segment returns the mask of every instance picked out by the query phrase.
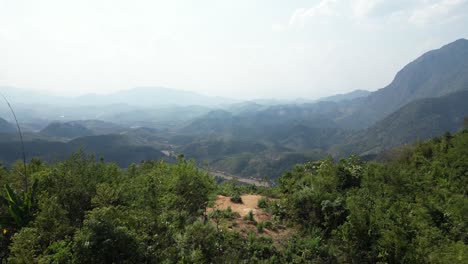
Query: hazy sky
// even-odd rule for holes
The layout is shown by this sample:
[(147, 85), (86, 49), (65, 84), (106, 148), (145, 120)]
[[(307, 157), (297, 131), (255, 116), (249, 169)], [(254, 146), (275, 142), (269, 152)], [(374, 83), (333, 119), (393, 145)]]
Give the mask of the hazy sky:
[(275, 0), (166, 0), (74, 0), (0, 0), (0, 84), (72, 95), (92, 92), (103, 93), (140, 86), (160, 86), (195, 91), (206, 94), (239, 98), (270, 97), (305, 97), (310, 98), (358, 89), (378, 89), (389, 83), (400, 68), (424, 52), (460, 38), (468, 38), (468, 0), (317, 0), (313, 1)]

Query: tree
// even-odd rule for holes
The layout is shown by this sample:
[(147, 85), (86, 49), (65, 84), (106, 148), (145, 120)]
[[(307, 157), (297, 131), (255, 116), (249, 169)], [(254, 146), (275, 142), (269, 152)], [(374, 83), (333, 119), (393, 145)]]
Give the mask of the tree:
[(83, 226), (76, 234), (74, 238), (73, 251), (75, 263), (136, 263), (142, 261), (142, 256), (139, 251), (137, 240), (134, 233), (125, 225), (123, 211), (115, 207), (104, 207), (102, 208), (97, 208), (88, 213), (84, 222)]
[(33, 218), (33, 216), (37, 208), (37, 201), (36, 197), (37, 189), (37, 181), (35, 181), (33, 185), (27, 192), (23, 193), (23, 198), (17, 195), (17, 194), (7, 183), (5, 186), (5, 196), (0, 196), (0, 202), (2, 206), (6, 206), (8, 209), (8, 213), (1, 216), (0, 220), (0, 224), (1, 228), (6, 229), (11, 229), (10, 232), (13, 232), (14, 229), (20, 229), (28, 224)]

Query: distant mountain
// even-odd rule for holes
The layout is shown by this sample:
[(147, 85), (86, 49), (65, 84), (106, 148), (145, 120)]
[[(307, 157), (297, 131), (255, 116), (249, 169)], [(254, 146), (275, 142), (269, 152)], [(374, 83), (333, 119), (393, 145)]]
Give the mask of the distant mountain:
[(143, 108), (127, 111), (118, 111), (100, 116), (100, 119), (108, 121), (122, 126), (143, 127), (171, 128), (185, 125), (186, 123), (207, 113), (212, 110), (212, 108), (203, 106), (176, 106), (174, 107), (152, 108)]
[(367, 97), (372, 92), (365, 90), (355, 90), (353, 91), (348, 93), (342, 94), (338, 94), (331, 96), (326, 97), (318, 99), (317, 101), (327, 101), (338, 102), (342, 101), (351, 100), (358, 98)]
[(341, 146), (335, 146), (332, 150), (335, 154), (346, 155), (352, 153), (356, 153), (361, 155), (376, 154), (383, 150), (405, 144), (410, 144), (417, 140), (425, 140), (432, 137), (439, 136), (448, 131), (453, 133), (463, 127), (464, 118), (468, 116), (468, 90), (449, 94), (441, 97), (420, 99), (412, 102), (404, 106), (384, 119), (367, 129), (357, 133), (348, 140), (348, 144)]
[(214, 159), (214, 160), (218, 159), (223, 156), (238, 154), (243, 153), (258, 153), (266, 150), (268, 148), (262, 144), (256, 142), (240, 141), (232, 141), (210, 140), (205, 141), (200, 141), (189, 144), (185, 146), (179, 151), (189, 158), (195, 158), (200, 161), (210, 159), (208, 160)]
[(366, 127), (385, 117), (411, 101), (423, 98), (436, 97), (463, 90), (468, 90), (468, 40), (464, 39), (460, 39), (435, 50), (429, 51), (407, 65), (401, 70), (397, 74), (394, 79), (388, 86), (370, 94), (364, 98), (358, 98), (349, 103), (342, 105), (344, 116), (336, 120), (344, 126), (354, 128)]
[(60, 123), (62, 122), (56, 122), (49, 124), (47, 127), (40, 131), (40, 133), (50, 136), (62, 138), (68, 138), (68, 139), (86, 136), (94, 135), (93, 131), (78, 123), (72, 122)]
[(48, 94), (44, 92), (28, 89), (9, 86), (0, 86), (0, 92), (2, 92), (14, 107), (19, 104), (24, 104), (47, 105), (64, 105), (69, 103), (66, 97), (56, 96)]
[(206, 134), (204, 135), (215, 133), (221, 133), (230, 131), (233, 127), (233, 113), (223, 110), (213, 110), (202, 116), (196, 119), (186, 126), (180, 129), (179, 132), (186, 134)]
[[(437, 97), (458, 91), (468, 90), (468, 40), (460, 39), (439, 49), (428, 52), (406, 66), (397, 73), (393, 81), (386, 87), (374, 92), (359, 90), (350, 93), (323, 98), (314, 103), (273, 105), (268, 107), (253, 103), (236, 105), (224, 116), (215, 118), (212, 114), (200, 117), (192, 122), (185, 131), (203, 134), (217, 132), (236, 134), (250, 128), (250, 135), (260, 137), (266, 135), (271, 131), (282, 130), (281, 126), (294, 126), (298, 124), (319, 128), (339, 127), (345, 130), (359, 130), (370, 126), (381, 120), (404, 105), (412, 101), (424, 98)], [(257, 133), (261, 131), (266, 133)]]
[(15, 133), (16, 131), (15, 127), (7, 121), (5, 119), (1, 118), (0, 119), (0, 133)]
[(276, 145), (285, 147), (289, 149), (299, 150), (319, 148), (325, 148), (337, 142), (341, 142), (340, 139), (344, 137), (345, 132), (337, 126), (327, 113), (328, 102), (323, 103), (300, 105), (288, 105), (272, 106), (255, 111), (242, 112), (235, 114), (227, 111), (221, 110), (212, 111), (205, 115), (196, 119), (186, 126), (176, 132), (186, 135), (195, 136), (199, 139), (208, 140), (216, 140), (255, 141), (270, 145)]
[[(273, 176), (274, 173), (263, 167), (262, 163), (271, 165), (284, 158), (285, 153), (291, 154), (292, 160), (304, 158), (306, 153), (311, 157), (320, 157), (325, 149), (338, 156), (354, 153), (362, 155), (374, 154), (389, 148), (442, 134), (446, 131), (455, 131), (461, 127), (464, 117), (468, 115), (468, 40), (459, 40), (436, 50), (425, 54), (403, 68), (390, 85), (375, 92), (357, 91), (348, 94), (332, 96), (312, 103), (296, 104), (297, 103), (267, 106), (256, 103), (246, 103), (234, 105), (230, 108), (212, 111), (195, 119), (186, 126), (176, 131), (181, 137), (173, 137), (169, 140), (176, 139), (178, 144), (185, 144), (180, 150), (185, 152), (191, 157), (208, 160), (211, 166), (220, 170), (225, 169), (231, 173), (245, 176), (266, 173)], [(228, 142), (240, 141), (262, 144), (266, 148), (255, 151), (237, 149), (237, 152), (222, 152), (226, 149), (231, 149)]]
[(99, 120), (78, 120), (74, 121), (67, 122), (73, 126), (73, 125), (77, 125), (80, 127), (84, 127), (92, 132), (92, 134), (96, 135), (117, 134), (118, 134), (126, 130), (125, 128), (119, 125), (109, 122), (107, 122)]
[(56, 96), (32, 90), (6, 86), (0, 86), (0, 89), (13, 104), (68, 106), (94, 106), (111, 105), (126, 104), (131, 106), (144, 107), (190, 106), (192, 105), (207, 106), (212, 106), (235, 103), (240, 101), (227, 98), (207, 96), (195, 92), (159, 87), (141, 87), (124, 90), (106, 94), (88, 94), (76, 97), (64, 96)]
[[(72, 153), (81, 149), (86, 153), (90, 154), (94, 154), (96, 158), (104, 157), (106, 161), (115, 162), (120, 166), (125, 168), (132, 163), (138, 163), (144, 160), (158, 160), (163, 158), (167, 160), (171, 160), (171, 158), (167, 157), (159, 150), (152, 147), (132, 145), (132, 139), (125, 136), (117, 135), (102, 135), (100, 136), (93, 136), (78, 138), (67, 143), (61, 142), (54, 142), (39, 140), (25, 141), (26, 154), (28, 158), (37, 157), (49, 162), (54, 162), (63, 160), (70, 156)], [(21, 158), (21, 150), (19, 141), (0, 141), (0, 161), (8, 165)]]
[(252, 101), (245, 101), (247, 102), (243, 102), (230, 105), (225, 108), (228, 111), (234, 114), (238, 114), (255, 112), (258, 111), (268, 108), (268, 106), (260, 104), (256, 102)]
[(124, 103), (130, 105), (144, 107), (156, 107), (179, 106), (189, 106), (193, 105), (204, 106), (213, 106), (237, 102), (235, 100), (218, 97), (212, 97), (199, 94), (194, 92), (158, 87), (140, 87), (108, 94), (102, 95), (91, 94), (78, 97), (77, 100), (83, 104), (98, 105)]

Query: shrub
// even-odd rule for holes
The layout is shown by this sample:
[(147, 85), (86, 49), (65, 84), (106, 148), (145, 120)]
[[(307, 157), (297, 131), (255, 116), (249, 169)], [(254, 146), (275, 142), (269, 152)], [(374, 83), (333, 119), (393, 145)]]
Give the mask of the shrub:
[(263, 198), (259, 199), (257, 206), (260, 208), (264, 209), (268, 208), (268, 201), (265, 197), (261, 197)]
[(227, 209), (222, 211), (223, 213), (223, 217), (227, 219), (233, 219), (239, 217), (240, 217), (239, 213), (235, 212), (233, 212), (231, 207), (229, 206), (228, 205)]
[(263, 233), (264, 231), (264, 227), (263, 222), (259, 222), (261, 223), (257, 224), (257, 230), (259, 233)]
[(264, 221), (257, 224), (257, 229), (259, 233), (263, 233), (265, 228), (266, 229), (274, 230), (272, 222), (268, 221)]
[(241, 196), (240, 197), (239, 193), (236, 193), (230, 198), (231, 202), (236, 203), (243, 203)]
[(252, 210), (250, 210), (248, 214), (243, 217), (244, 220), (247, 221), (251, 222), (256, 224), (255, 217), (254, 219), (254, 214)]

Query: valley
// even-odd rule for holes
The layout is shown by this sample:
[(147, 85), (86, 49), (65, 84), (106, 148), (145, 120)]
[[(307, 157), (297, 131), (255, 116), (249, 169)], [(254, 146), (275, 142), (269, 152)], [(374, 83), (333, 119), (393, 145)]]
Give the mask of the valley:
[[(468, 115), (468, 40), (461, 39), (435, 50), (427, 52), (400, 70), (389, 85), (373, 92), (359, 90), (349, 93), (306, 102), (292, 101), (251, 101), (241, 102), (224, 98), (218, 98), (164, 88), (137, 88), (106, 96), (100, 95), (89, 95), (70, 100), (38, 96), (38, 102), (47, 103), (47, 107), (42, 107), (24, 99), (19, 89), (10, 96), (24, 133), (26, 153), (29, 158), (38, 157), (49, 162), (59, 161), (80, 149), (123, 167), (146, 160), (163, 159), (173, 163), (180, 154), (189, 159), (194, 159), (202, 167), (207, 167), (228, 179), (236, 178), (246, 182), (258, 184), (258, 180), (266, 178), (273, 181), (295, 164), (321, 159), (329, 155), (338, 158), (357, 153), (366, 159), (374, 159), (382, 152), (391, 148), (440, 135), (447, 131), (454, 133), (463, 127), (464, 118)], [(21, 157), (17, 135), (9, 111), (5, 106), (0, 106), (0, 159), (6, 165), (10, 165)], [(6, 88), (6, 96), (13, 88)]]

